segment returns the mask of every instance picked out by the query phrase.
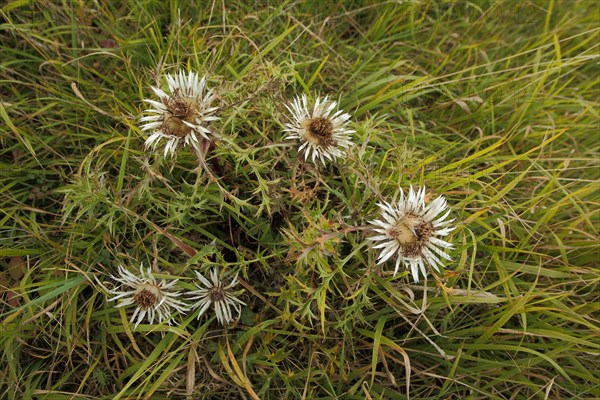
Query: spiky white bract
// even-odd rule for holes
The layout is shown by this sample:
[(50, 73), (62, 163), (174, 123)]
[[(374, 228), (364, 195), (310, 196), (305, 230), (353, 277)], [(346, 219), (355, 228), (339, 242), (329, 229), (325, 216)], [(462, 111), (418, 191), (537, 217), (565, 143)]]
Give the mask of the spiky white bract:
[(186, 75), (182, 70), (173, 75), (167, 73), (166, 80), (170, 94), (156, 87), (150, 87), (160, 100), (144, 99), (153, 107), (145, 111), (150, 114), (139, 119), (143, 123), (141, 131), (150, 131), (150, 135), (145, 142), (146, 149), (150, 148), (155, 149), (158, 143), (165, 139), (164, 157), (173, 156), (177, 148), (183, 145), (188, 145), (200, 149), (200, 140), (210, 140), (211, 131), (208, 126), (210, 122), (220, 119), (213, 115), (218, 108), (210, 106), (217, 96), (207, 88), (207, 80), (206, 76), (199, 77), (197, 73), (191, 71)]
[(439, 238), (449, 235), (455, 228), (447, 226), (455, 219), (446, 220), (451, 211), (444, 212), (448, 208), (446, 199), (441, 195), (427, 205), (425, 203), (425, 187), (415, 191), (411, 186), (406, 197), (401, 189), (399, 202), (392, 204), (385, 202), (378, 204), (381, 212), (381, 219), (369, 222), (375, 226), (374, 231), (379, 234), (367, 239), (382, 242), (372, 247), (381, 250), (377, 262), (379, 266), (395, 255), (396, 259), (394, 275), (398, 272), (399, 267), (402, 262), (410, 269), (415, 282), (419, 282), (419, 270), (423, 277), (427, 277), (426, 262), (437, 271), (443, 264), (440, 257), (448, 261), (453, 260), (445, 251), (454, 248), (451, 244)]
[(156, 319), (160, 323), (165, 322), (171, 326), (173, 320), (172, 316), (175, 311), (182, 313), (188, 312), (187, 304), (178, 299), (180, 293), (173, 290), (178, 280), (173, 280), (169, 282), (162, 280), (158, 281), (154, 276), (150, 268), (144, 269), (142, 264), (140, 264), (140, 276), (135, 275), (122, 266), (118, 266), (118, 276), (111, 275), (111, 278), (121, 284), (117, 288), (109, 290), (110, 294), (115, 295), (108, 301), (119, 301), (116, 307), (126, 307), (132, 305), (136, 306), (130, 320), (131, 324), (135, 321), (135, 329), (147, 317), (149, 324), (153, 324)]
[(328, 97), (316, 99), (314, 105), (310, 106), (306, 95), (295, 97), (291, 103), (285, 106), (292, 115), (288, 116), (289, 122), (285, 123), (284, 131), (288, 133), (287, 139), (300, 140), (299, 152), (304, 154), (305, 161), (309, 159), (314, 163), (318, 159), (325, 165), (326, 160), (333, 161), (337, 157), (343, 157), (345, 149), (352, 145), (351, 136), (355, 131), (347, 128), (351, 115), (340, 110), (335, 111), (337, 106), (337, 102), (328, 100)]
[(241, 311), (241, 306), (247, 304), (237, 298), (241, 291), (235, 292), (231, 291), (237, 284), (238, 275), (236, 274), (233, 280), (227, 286), (220, 279), (216, 268), (212, 268), (210, 275), (210, 281), (197, 271), (194, 272), (202, 285), (196, 285), (198, 289), (189, 293), (191, 296), (187, 299), (193, 302), (191, 309), (200, 309), (197, 318), (199, 319), (207, 310), (212, 304), (218, 321), (222, 325), (234, 321), (231, 306), (237, 313), (239, 318)]

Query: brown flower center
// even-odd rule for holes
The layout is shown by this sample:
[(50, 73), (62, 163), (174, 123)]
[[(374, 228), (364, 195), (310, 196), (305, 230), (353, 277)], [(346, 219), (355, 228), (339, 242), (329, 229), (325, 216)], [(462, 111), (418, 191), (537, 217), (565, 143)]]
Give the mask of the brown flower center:
[(334, 144), (333, 135), (333, 123), (329, 119), (322, 117), (307, 120), (305, 124), (306, 132), (305, 138), (310, 141), (318, 145), (326, 147)]
[(182, 96), (177, 88), (169, 98), (162, 99), (163, 104), (167, 107), (167, 111), (163, 117), (163, 122), (161, 129), (165, 134), (180, 137), (184, 137), (190, 133), (192, 129), (182, 121), (186, 121), (189, 123), (195, 123), (196, 120), (200, 115), (196, 101), (192, 98), (187, 98)]
[(222, 301), (225, 297), (225, 291), (220, 287), (213, 287), (213, 288), (209, 290), (208, 295), (211, 301), (213, 302), (217, 302)]
[(401, 253), (406, 256), (412, 257), (420, 255), (424, 245), (428, 240), (433, 230), (433, 225), (420, 217), (413, 215), (408, 215), (401, 219), (400, 219), (394, 227), (388, 230), (387, 234), (396, 240), (400, 245)]
[(148, 309), (152, 307), (158, 303), (159, 297), (157, 293), (149, 288), (144, 288), (136, 294), (133, 299), (135, 303), (144, 309)]

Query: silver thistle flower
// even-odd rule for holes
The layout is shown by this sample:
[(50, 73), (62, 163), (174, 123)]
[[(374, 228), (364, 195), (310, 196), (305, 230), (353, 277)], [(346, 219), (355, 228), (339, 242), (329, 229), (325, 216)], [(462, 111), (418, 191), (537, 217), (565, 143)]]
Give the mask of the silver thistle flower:
[(234, 321), (231, 306), (238, 313), (238, 319), (241, 312), (241, 306), (247, 304), (235, 297), (241, 293), (231, 291), (237, 284), (237, 273), (230, 284), (226, 285), (220, 280), (216, 268), (212, 268), (210, 275), (210, 281), (197, 271), (195, 271), (196, 275), (202, 286), (197, 285), (197, 290), (190, 292), (191, 296), (187, 299), (191, 301), (197, 300), (191, 306), (192, 309), (200, 309), (199, 313), (197, 317), (199, 319), (207, 310), (212, 303), (218, 322), (224, 325)]
[(189, 71), (187, 77), (182, 70), (174, 75), (167, 74), (166, 79), (170, 93), (169, 95), (159, 88), (152, 86), (151, 88), (158, 97), (160, 101), (148, 99), (143, 100), (153, 107), (145, 112), (151, 114), (143, 117), (138, 121), (143, 122), (142, 131), (152, 131), (145, 143), (146, 148), (155, 148), (160, 141), (166, 140), (164, 151), (165, 158), (169, 155), (173, 156), (177, 148), (182, 145), (189, 145), (201, 150), (200, 140), (210, 140), (209, 136), (211, 132), (207, 125), (212, 121), (220, 119), (212, 114), (218, 109), (209, 105), (217, 98), (212, 91), (206, 88), (206, 75), (200, 79), (197, 73)]
[(353, 144), (350, 137), (354, 130), (348, 129), (347, 125), (351, 116), (341, 110), (335, 111), (338, 102), (330, 101), (326, 97), (321, 100), (318, 96), (313, 107), (309, 107), (307, 96), (303, 95), (302, 97), (298, 96), (286, 107), (291, 114), (289, 122), (285, 123), (284, 131), (288, 133), (287, 139), (298, 139), (301, 143), (298, 151), (304, 154), (305, 160), (311, 159), (313, 164), (317, 158), (324, 164), (326, 159), (332, 161), (337, 157), (343, 157), (343, 149), (347, 148)]
[(381, 219), (369, 222), (377, 227), (373, 230), (379, 234), (367, 239), (383, 242), (372, 247), (381, 250), (376, 264), (382, 264), (396, 254), (396, 261), (394, 275), (397, 273), (401, 262), (410, 268), (414, 281), (419, 282), (419, 269), (424, 278), (428, 275), (424, 264), (429, 263), (437, 272), (443, 264), (439, 257), (451, 261), (450, 257), (445, 251), (454, 248), (451, 244), (439, 238), (446, 236), (456, 228), (447, 226), (455, 219), (445, 221), (449, 214), (450, 210), (440, 217), (437, 217), (447, 209), (447, 203), (444, 197), (440, 196), (425, 206), (425, 187), (416, 191), (411, 187), (406, 197), (400, 189), (400, 200), (395, 204), (390, 204), (386, 202), (378, 204), (381, 210)]
[(143, 264), (140, 264), (140, 275), (139, 277), (128, 271), (122, 266), (118, 266), (119, 276), (110, 275), (112, 279), (121, 284), (118, 288), (107, 291), (114, 296), (108, 300), (111, 301), (120, 300), (116, 307), (124, 307), (135, 304), (136, 308), (130, 320), (131, 324), (135, 321), (135, 329), (147, 317), (149, 323), (153, 325), (155, 318), (160, 323), (165, 322), (170, 325), (173, 321), (172, 316), (174, 310), (183, 313), (188, 311), (187, 305), (182, 301), (177, 299), (181, 294), (173, 290), (178, 280), (173, 280), (167, 283), (165, 280), (157, 281), (149, 268), (144, 271)]

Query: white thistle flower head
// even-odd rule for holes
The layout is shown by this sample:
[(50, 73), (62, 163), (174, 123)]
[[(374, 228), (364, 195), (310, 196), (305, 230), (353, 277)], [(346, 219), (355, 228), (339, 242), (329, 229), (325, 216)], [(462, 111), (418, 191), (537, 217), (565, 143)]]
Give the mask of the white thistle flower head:
[(209, 141), (210, 130), (207, 125), (212, 121), (220, 119), (212, 114), (219, 108), (210, 106), (217, 96), (207, 88), (205, 75), (200, 80), (197, 73), (190, 71), (186, 77), (182, 70), (174, 75), (167, 74), (166, 79), (170, 94), (168, 94), (159, 88), (152, 86), (153, 90), (160, 100), (144, 99), (153, 107), (145, 112), (151, 115), (143, 116), (139, 121), (143, 123), (141, 130), (152, 132), (145, 143), (146, 149), (151, 147), (155, 149), (160, 140), (165, 140), (164, 157), (173, 156), (177, 148), (182, 145), (191, 145), (200, 150), (200, 140)]
[(119, 277), (111, 275), (112, 279), (120, 283), (119, 287), (108, 292), (115, 296), (109, 299), (109, 301), (120, 300), (116, 307), (124, 307), (135, 304), (136, 308), (130, 320), (131, 324), (135, 321), (135, 328), (147, 317), (149, 323), (153, 325), (155, 318), (159, 323), (166, 322), (171, 326), (173, 310), (183, 313), (188, 311), (187, 305), (183, 301), (176, 299), (181, 295), (173, 289), (178, 280), (173, 280), (167, 283), (165, 280), (157, 281), (149, 268), (144, 272), (143, 264), (140, 264), (140, 275), (139, 277), (125, 269), (123, 266), (118, 266)]
[(340, 110), (335, 111), (338, 102), (329, 101), (327, 97), (322, 99), (317, 97), (313, 106), (309, 107), (309, 103), (306, 95), (295, 97), (291, 103), (285, 107), (290, 111), (289, 122), (285, 123), (284, 131), (288, 133), (287, 139), (298, 139), (301, 143), (298, 151), (304, 154), (305, 160), (311, 159), (313, 164), (317, 158), (324, 164), (326, 159), (332, 161), (337, 157), (343, 156), (343, 150), (352, 145), (351, 136), (355, 131), (347, 128), (351, 115)]
[(194, 291), (190, 292), (191, 297), (187, 298), (191, 301), (197, 300), (191, 306), (192, 310), (200, 308), (198, 319), (203, 315), (212, 304), (218, 321), (222, 325), (234, 321), (233, 315), (231, 309), (233, 307), (239, 317), (241, 313), (241, 306), (247, 304), (235, 297), (241, 293), (231, 291), (237, 284), (238, 275), (226, 286), (219, 278), (217, 268), (212, 268), (210, 275), (210, 281), (197, 271), (195, 271), (196, 275), (202, 286), (196, 285), (198, 289)]
[(381, 210), (381, 220), (368, 221), (377, 227), (372, 230), (379, 234), (367, 239), (382, 242), (372, 247), (378, 249), (382, 249), (377, 260), (378, 265), (382, 264), (395, 255), (396, 260), (394, 276), (398, 271), (401, 262), (410, 268), (414, 281), (419, 282), (419, 269), (423, 277), (427, 276), (425, 262), (439, 272), (439, 266), (443, 265), (440, 257), (448, 261), (452, 260), (445, 250), (451, 250), (454, 246), (439, 238), (446, 236), (456, 228), (447, 226), (455, 219), (444, 221), (450, 213), (450, 209), (441, 216), (438, 216), (447, 209), (447, 202), (443, 196), (438, 197), (427, 205), (425, 205), (425, 187), (415, 191), (411, 186), (407, 196), (400, 189), (400, 200), (395, 204), (390, 204), (386, 202), (378, 204)]

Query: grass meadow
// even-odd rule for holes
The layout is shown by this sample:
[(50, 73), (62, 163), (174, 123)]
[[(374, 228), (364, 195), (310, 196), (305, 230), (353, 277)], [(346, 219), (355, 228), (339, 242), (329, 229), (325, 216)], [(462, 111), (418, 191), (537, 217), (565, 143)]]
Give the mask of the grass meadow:
[[(596, 1), (274, 1), (169, 1), (4, 0), (0, 9), (0, 399), (168, 399), (600, 399), (599, 366), (599, 76), (600, 9)], [(426, 202), (443, 194), (453, 217), (451, 260), (416, 283), (405, 265), (394, 275), (394, 259), (378, 265), (369, 222), (380, 218), (378, 203), (395, 199), (410, 187), (426, 187)], [(235, 322), (219, 324), (213, 311), (174, 314), (174, 323), (130, 323), (134, 307), (117, 307), (109, 292), (119, 265), (136, 274), (141, 262), (163, 281), (176, 281), (182, 298), (195, 287), (195, 275), (216, 267), (226, 283), (239, 273), (238, 298), (246, 304)], [(143, 99), (156, 99), (150, 86), (165, 87), (164, 74), (196, 70), (214, 91), (217, 117), (203, 165), (188, 146), (171, 157), (143, 145), (149, 133), (141, 130), (139, 119), (148, 106)], [(295, 140), (285, 140), (286, 104), (303, 93), (310, 99), (327, 95), (349, 114), (353, 145), (337, 160), (323, 164), (304, 159)]]

